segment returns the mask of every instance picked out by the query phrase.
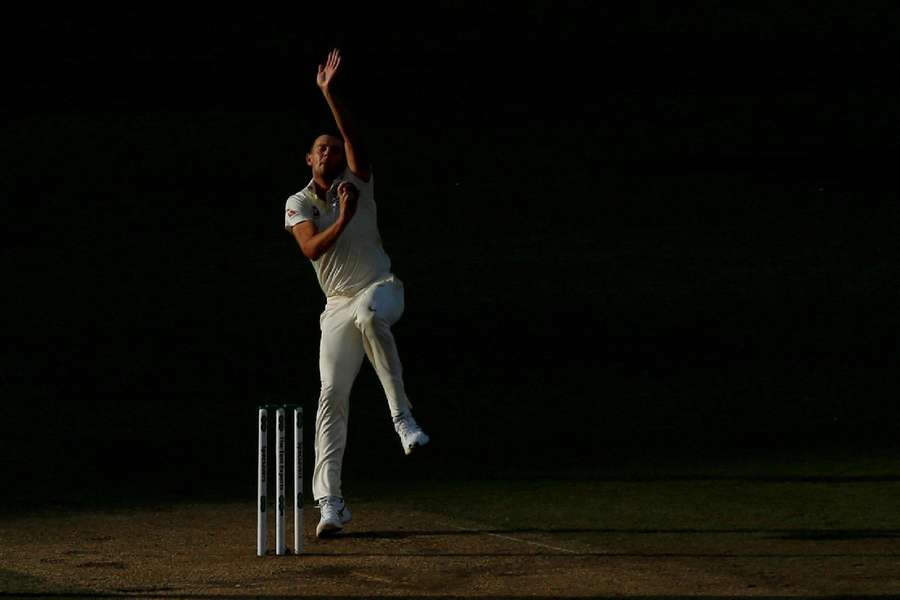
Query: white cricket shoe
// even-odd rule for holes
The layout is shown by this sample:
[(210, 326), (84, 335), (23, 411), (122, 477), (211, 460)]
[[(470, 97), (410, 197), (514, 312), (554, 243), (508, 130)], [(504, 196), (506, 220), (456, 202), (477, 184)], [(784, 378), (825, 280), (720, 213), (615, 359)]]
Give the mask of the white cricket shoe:
[(321, 538), (341, 532), (345, 524), (349, 523), (352, 519), (352, 515), (349, 508), (341, 498), (333, 496), (329, 496), (322, 499), (317, 503), (320, 510), (320, 520), (316, 532), (317, 537)]
[(397, 433), (400, 438), (405, 454), (410, 455), (415, 447), (426, 445), (430, 440), (429, 436), (425, 434), (413, 418), (411, 414), (407, 412), (406, 414), (394, 418), (394, 426)]

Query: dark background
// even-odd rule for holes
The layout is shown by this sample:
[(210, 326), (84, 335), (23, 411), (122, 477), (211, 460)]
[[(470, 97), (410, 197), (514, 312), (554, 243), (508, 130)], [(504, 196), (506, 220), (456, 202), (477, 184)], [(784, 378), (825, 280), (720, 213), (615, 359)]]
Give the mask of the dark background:
[(318, 315), (324, 303), (312, 269), (282, 227), (284, 201), (310, 179), (302, 157), (314, 136), (332, 125), (315, 81), (316, 66), (336, 44), (344, 53), (343, 92), (373, 148), (382, 236), (407, 293), (407, 313), (395, 328), (417, 417), (434, 439), (428, 454), (409, 464), (400, 451), (377, 378), (366, 364), (354, 388), (346, 479), (594, 473), (623, 464), (684, 455), (687, 461), (833, 451), (878, 452), (895, 446), (898, 411), (898, 203), (894, 184), (898, 144), (898, 10), (858, 3), (739, 9), (720, 4), (648, 3), (626, 11), (573, 3), (534, 2), (493, 8), (476, 3), (429, 3), (427, 12), (333, 4), (321, 9), (37, 11), (8, 15), (2, 31), (2, 326), (0, 446), (6, 501), (33, 492), (51, 502), (81, 492), (253, 495), (255, 406), (264, 402), (303, 402), (311, 435), (318, 385)]

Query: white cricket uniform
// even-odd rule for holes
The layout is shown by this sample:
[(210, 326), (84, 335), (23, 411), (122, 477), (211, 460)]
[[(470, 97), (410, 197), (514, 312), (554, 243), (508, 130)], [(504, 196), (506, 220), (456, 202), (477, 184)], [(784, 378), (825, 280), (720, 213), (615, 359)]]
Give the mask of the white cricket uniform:
[[(411, 408), (403, 386), (402, 367), (390, 327), (401, 317), (404, 309), (403, 283), (390, 272), (391, 262), (383, 248), (378, 230), (373, 177), (366, 183), (346, 168), (337, 179), (351, 182), (360, 190), (357, 209), (347, 227), (332, 246), (315, 261), (311, 261), (326, 299), (325, 308), (320, 317), (320, 367), (321, 388), (316, 420), (313, 495), (316, 500), (329, 496), (341, 496), (341, 468), (346, 443), (350, 392), (365, 354), (373, 365), (386, 394), (392, 417), (406, 413)], [(286, 203), (284, 226), (288, 232), (297, 224), (310, 219), (320, 232), (333, 224), (340, 214), (337, 199), (327, 202), (318, 197), (312, 180), (304, 189), (289, 197)]]

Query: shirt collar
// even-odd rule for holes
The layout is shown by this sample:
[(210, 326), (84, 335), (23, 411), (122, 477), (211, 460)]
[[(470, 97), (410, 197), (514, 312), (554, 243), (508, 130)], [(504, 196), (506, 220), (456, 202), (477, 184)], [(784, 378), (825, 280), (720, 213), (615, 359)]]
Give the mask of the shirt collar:
[[(312, 193), (312, 198), (318, 198), (315, 188), (315, 181), (313, 177), (305, 188), (311, 195)], [(348, 169), (344, 168), (346, 169), (338, 175), (336, 179), (347, 180), (347, 173)], [(326, 199), (319, 199), (324, 202)]]

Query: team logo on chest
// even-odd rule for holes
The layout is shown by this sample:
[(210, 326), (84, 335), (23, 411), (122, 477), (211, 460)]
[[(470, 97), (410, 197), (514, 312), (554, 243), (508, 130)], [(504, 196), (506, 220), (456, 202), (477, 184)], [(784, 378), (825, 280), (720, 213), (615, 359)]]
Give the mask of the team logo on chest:
[(318, 208), (314, 206), (313, 205), (312, 210), (314, 218), (319, 218), (320, 216), (320, 212)]

